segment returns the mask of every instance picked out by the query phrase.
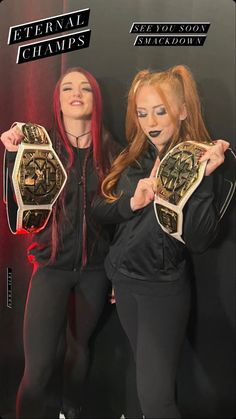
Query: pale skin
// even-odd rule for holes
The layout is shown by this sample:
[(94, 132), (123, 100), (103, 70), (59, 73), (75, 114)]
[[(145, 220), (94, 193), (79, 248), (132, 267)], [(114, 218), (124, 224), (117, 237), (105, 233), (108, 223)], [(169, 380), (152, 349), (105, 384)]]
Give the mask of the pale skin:
[[(73, 146), (79, 146), (79, 148), (85, 148), (89, 146), (91, 142), (91, 119), (93, 103), (93, 95), (91, 87), (86, 77), (82, 73), (76, 72), (72, 72), (66, 75), (65, 75), (61, 82), (60, 89), (60, 99), (61, 109), (63, 116), (63, 120), (66, 132), (69, 140)], [(89, 133), (78, 139), (79, 143), (77, 145), (75, 137), (85, 133)]]
[[(136, 96), (136, 103), (137, 115), (140, 126), (147, 137), (151, 140), (158, 150), (160, 152), (174, 133), (175, 127), (162, 102), (161, 98), (155, 89), (151, 86), (146, 85), (146, 86), (141, 87)], [(131, 210), (135, 211), (144, 207), (151, 203), (154, 199), (155, 195), (158, 191), (156, 176), (156, 174), (160, 161), (158, 157), (148, 178), (141, 179), (138, 183), (134, 194), (130, 201)], [(229, 142), (221, 139), (215, 141), (213, 146), (209, 146), (209, 148), (200, 159), (200, 162), (208, 161), (205, 172), (206, 176), (210, 175), (215, 169), (223, 163), (225, 158), (224, 153), (229, 147)], [(184, 105), (178, 107), (177, 103), (173, 106), (180, 122), (187, 117), (187, 111)], [(171, 99), (171, 103), (175, 103), (177, 99), (172, 96)]]
[[(60, 99), (61, 109), (63, 116), (63, 120), (65, 128), (70, 134), (67, 134), (69, 140), (72, 145), (76, 147), (77, 146), (75, 137), (87, 132), (89, 133), (78, 140), (78, 144), (79, 148), (85, 148), (89, 146), (91, 142), (91, 118), (93, 102), (93, 95), (90, 84), (87, 79), (82, 73), (76, 72), (72, 72), (65, 75), (61, 82), (60, 89)], [(16, 152), (20, 143), (23, 139), (23, 135), (20, 129), (16, 125), (14, 127), (4, 132), (1, 136), (1, 140), (7, 150), (11, 152)]]

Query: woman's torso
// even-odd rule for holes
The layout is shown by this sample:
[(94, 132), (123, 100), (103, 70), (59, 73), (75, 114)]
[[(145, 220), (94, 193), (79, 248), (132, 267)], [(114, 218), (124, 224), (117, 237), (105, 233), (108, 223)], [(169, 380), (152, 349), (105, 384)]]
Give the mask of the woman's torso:
[[(115, 233), (105, 264), (108, 276), (113, 281), (125, 281), (130, 282), (134, 281), (162, 282), (173, 282), (185, 277), (189, 271), (188, 253), (186, 247), (180, 242), (170, 236), (163, 231), (158, 223), (154, 212), (153, 203), (151, 203), (141, 210), (137, 211), (134, 217), (117, 225)], [(135, 164), (127, 168), (122, 174), (117, 188), (117, 192), (124, 191), (131, 196), (133, 195), (139, 180), (149, 176), (154, 163), (156, 159), (156, 153), (151, 146), (140, 161), (140, 164)]]
[[(109, 229), (101, 226), (95, 222), (91, 214), (91, 204), (97, 191), (98, 185), (98, 177), (94, 169), (92, 148), (86, 149), (78, 149), (73, 147), (74, 159), (73, 165), (68, 175), (68, 178), (64, 190), (64, 209), (57, 207), (58, 239), (58, 250), (53, 264), (49, 265), (54, 268), (66, 270), (80, 270), (82, 265), (82, 260), (83, 246), (86, 246), (87, 262), (85, 269), (95, 269), (103, 266), (104, 258), (108, 251), (111, 233), (113, 232), (112, 225)], [(49, 222), (45, 229), (34, 235), (33, 242), (29, 248), (28, 252), (30, 260), (43, 264), (47, 263), (50, 257), (51, 251), (52, 229), (52, 216)], [(87, 162), (85, 170), (85, 189), (81, 180), (82, 170), (85, 158)], [(83, 217), (84, 211), (86, 216), (86, 233), (83, 232), (84, 226)]]

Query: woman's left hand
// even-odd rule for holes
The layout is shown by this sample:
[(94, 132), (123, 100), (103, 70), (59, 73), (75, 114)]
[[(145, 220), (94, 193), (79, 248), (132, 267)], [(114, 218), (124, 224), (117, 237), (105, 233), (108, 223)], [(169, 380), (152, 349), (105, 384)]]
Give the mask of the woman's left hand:
[(115, 304), (116, 303), (115, 292), (113, 287), (112, 286), (111, 294), (109, 296), (109, 300), (110, 304)]
[(219, 139), (219, 140), (214, 141), (214, 145), (213, 146), (209, 146), (209, 148), (203, 155), (200, 159), (200, 163), (206, 160), (208, 160), (206, 167), (205, 175), (207, 176), (209, 175), (218, 167), (223, 163), (225, 159), (225, 154), (224, 156), (225, 151), (229, 148), (230, 144), (230, 143), (224, 140)]

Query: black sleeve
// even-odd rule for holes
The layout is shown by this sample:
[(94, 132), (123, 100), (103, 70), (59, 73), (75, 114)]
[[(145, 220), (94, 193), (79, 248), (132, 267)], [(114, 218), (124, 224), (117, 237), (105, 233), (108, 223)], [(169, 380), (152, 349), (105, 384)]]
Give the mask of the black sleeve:
[(213, 175), (204, 177), (201, 183), (185, 205), (183, 217), (184, 222), (183, 227), (183, 238), (187, 247), (194, 252), (202, 252), (206, 250), (215, 238), (218, 232), (219, 224), (219, 211), (217, 210), (216, 199), (214, 191), (214, 178)]
[(135, 216), (138, 211), (133, 212), (130, 206), (131, 195), (127, 194), (128, 193), (123, 193), (120, 198), (115, 201), (111, 203), (107, 202), (105, 199), (100, 196), (97, 196), (94, 201), (92, 207), (92, 213), (95, 219), (102, 224), (118, 224), (122, 222), (126, 221)]
[(233, 199), (236, 187), (236, 154), (232, 149), (228, 149), (225, 153), (225, 159), (224, 164), (219, 167), (215, 172), (215, 178), (216, 188), (218, 192), (217, 195), (217, 207), (220, 214), (220, 220), (224, 216), (227, 209), (230, 205)]
[(202, 252), (208, 248), (217, 236), (220, 228), (220, 222), (231, 202), (235, 192), (236, 186), (236, 156), (233, 150), (230, 149), (225, 152), (225, 162), (220, 166), (209, 176), (205, 177), (199, 186), (188, 201), (184, 209), (184, 216), (183, 237), (187, 247), (194, 252)]
[(118, 199), (111, 203), (107, 202), (107, 200), (99, 194), (95, 198), (92, 207), (93, 216), (102, 224), (118, 224), (128, 220), (136, 216), (142, 209), (136, 211), (132, 211), (130, 204), (130, 200), (133, 195), (133, 192), (129, 178), (127, 173), (123, 172), (119, 180), (117, 187), (118, 195), (119, 191), (123, 191)]

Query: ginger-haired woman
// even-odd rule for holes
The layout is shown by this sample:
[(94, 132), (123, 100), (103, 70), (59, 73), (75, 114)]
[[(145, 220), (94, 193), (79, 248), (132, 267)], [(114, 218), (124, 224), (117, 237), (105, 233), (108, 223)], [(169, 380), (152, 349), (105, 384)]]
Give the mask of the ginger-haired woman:
[(196, 84), (189, 69), (182, 64), (161, 72), (140, 71), (134, 79), (129, 92), (126, 122), (127, 146), (114, 162), (111, 171), (102, 183), (102, 196), (98, 197), (94, 205), (94, 214), (101, 223), (116, 223), (116, 232), (105, 261), (106, 272), (113, 285), (119, 318), (131, 344), (136, 364), (137, 391), (143, 415), (147, 418), (176, 418), (180, 417), (175, 398), (175, 380), (179, 357), (185, 334), (189, 312), (190, 298), (191, 265), (188, 250), (201, 252), (207, 248), (217, 234), (219, 218), (217, 197), (213, 187), (213, 172), (224, 160), (224, 152), (230, 146), (228, 142), (221, 140), (210, 146), (200, 160), (208, 160), (204, 178), (187, 202), (184, 209), (183, 243), (165, 232), (156, 221), (153, 205), (154, 196), (158, 192), (155, 174), (160, 160), (178, 143), (189, 140), (211, 144), (211, 139), (203, 121)]

